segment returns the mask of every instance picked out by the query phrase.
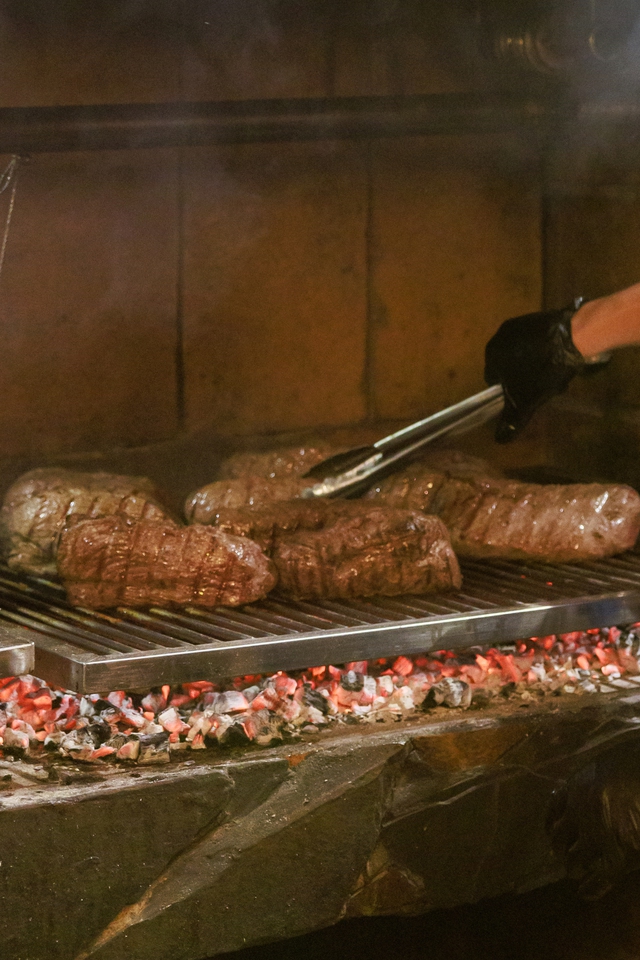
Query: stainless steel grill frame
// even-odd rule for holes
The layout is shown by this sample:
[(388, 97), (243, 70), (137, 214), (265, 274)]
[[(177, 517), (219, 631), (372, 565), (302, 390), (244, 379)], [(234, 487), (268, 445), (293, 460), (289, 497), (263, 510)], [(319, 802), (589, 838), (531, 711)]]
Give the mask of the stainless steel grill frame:
[(0, 566), (0, 630), (18, 627), (22, 641), (35, 643), (35, 672), (52, 683), (84, 693), (124, 688), (134, 690), (198, 679), (213, 679), (432, 650), (499, 645), (521, 638), (640, 621), (640, 554), (628, 553), (615, 558), (586, 564), (526, 564), (500, 560), (463, 562), (463, 588), (450, 595), (358, 599), (349, 601), (294, 602), (276, 597), (249, 606), (213, 611), (125, 610), (101, 613), (70, 607), (61, 586), (53, 581), (20, 576)]

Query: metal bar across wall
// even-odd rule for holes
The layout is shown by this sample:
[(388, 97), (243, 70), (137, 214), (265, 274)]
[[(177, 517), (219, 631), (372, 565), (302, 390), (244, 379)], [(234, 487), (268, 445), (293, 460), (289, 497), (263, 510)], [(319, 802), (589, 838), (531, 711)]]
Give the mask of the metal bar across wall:
[(527, 129), (544, 133), (560, 123), (637, 123), (640, 119), (640, 104), (630, 102), (558, 103), (506, 95), (457, 93), (396, 97), (367, 97), (146, 104), (119, 104), (21, 108), (0, 108), (0, 153), (21, 153), (208, 145), (218, 143), (268, 142), (448, 134), (471, 132), (494, 133)]

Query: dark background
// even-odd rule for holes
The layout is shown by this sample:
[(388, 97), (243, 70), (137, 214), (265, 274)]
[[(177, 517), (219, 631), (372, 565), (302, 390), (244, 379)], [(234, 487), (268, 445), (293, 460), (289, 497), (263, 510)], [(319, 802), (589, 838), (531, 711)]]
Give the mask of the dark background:
[(600, 901), (589, 902), (578, 899), (574, 884), (566, 881), (517, 897), (503, 897), (452, 910), (436, 911), (420, 917), (380, 917), (348, 921), (307, 936), (224, 955), (229, 960), (379, 960), (539, 960), (637, 960), (640, 956), (640, 873), (633, 873)]

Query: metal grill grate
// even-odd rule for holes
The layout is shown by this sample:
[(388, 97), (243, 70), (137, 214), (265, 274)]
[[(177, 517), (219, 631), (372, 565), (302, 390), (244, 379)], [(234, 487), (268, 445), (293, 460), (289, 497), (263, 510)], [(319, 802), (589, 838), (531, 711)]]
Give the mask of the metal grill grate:
[(464, 561), (462, 591), (449, 595), (311, 602), (294, 602), (274, 597), (250, 606), (206, 612), (191, 608), (178, 612), (155, 608), (145, 611), (122, 609), (106, 614), (70, 607), (61, 586), (53, 581), (20, 576), (0, 565), (0, 626), (18, 625), (28, 629), (17, 631), (36, 645), (35, 672), (49, 681), (82, 692), (101, 692), (117, 688), (138, 689), (196, 679), (224, 677), (446, 648), (500, 644), (520, 638), (640, 621), (640, 555), (629, 553), (609, 560), (577, 565), (524, 564), (510, 561)]

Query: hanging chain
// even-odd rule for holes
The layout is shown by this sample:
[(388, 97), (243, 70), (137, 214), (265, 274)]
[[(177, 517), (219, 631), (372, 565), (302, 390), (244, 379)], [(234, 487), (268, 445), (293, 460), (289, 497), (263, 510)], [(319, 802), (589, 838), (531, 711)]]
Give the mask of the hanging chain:
[(24, 158), (16, 154), (14, 154), (0, 176), (0, 194), (4, 193), (10, 186), (11, 190), (0, 253), (0, 276), (1, 276), (4, 263), (7, 244), (11, 220), (14, 208), (17, 184), (17, 177), (20, 164)]

